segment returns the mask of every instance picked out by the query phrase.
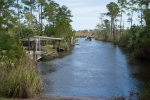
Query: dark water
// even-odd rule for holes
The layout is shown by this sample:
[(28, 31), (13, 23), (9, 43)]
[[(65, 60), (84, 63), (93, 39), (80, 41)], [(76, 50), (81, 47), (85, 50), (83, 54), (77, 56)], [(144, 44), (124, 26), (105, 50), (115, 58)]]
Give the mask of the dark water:
[(86, 42), (84, 38), (80, 38), (79, 37), (78, 42), (79, 45), (75, 45), (74, 49), (73, 49), (71, 54), (61, 58), (46, 62), (40, 62), (39, 64), (39, 68), (44, 78), (45, 87), (44, 88), (43, 93), (50, 94), (58, 95), (73, 96), (91, 96), (95, 97), (106, 96), (129, 96), (132, 91), (138, 91), (138, 87), (141, 82), (137, 79), (132, 77), (132, 74), (138, 71), (139, 67), (139, 66), (135, 64), (128, 61), (128, 57), (124, 54), (118, 46), (114, 46), (113, 44), (104, 42), (97, 41), (93, 39), (92, 41), (87, 41)]

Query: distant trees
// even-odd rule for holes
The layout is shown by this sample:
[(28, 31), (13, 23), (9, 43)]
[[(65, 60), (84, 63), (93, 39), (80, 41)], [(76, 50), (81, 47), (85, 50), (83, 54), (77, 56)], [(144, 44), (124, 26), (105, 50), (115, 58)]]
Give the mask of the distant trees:
[[(97, 25), (97, 29), (100, 30), (101, 28), (100, 34), (96, 36), (99, 36), (98, 39), (115, 42), (116, 44), (116, 42), (123, 47), (130, 51), (131, 53), (134, 57), (150, 59), (150, 57), (146, 55), (150, 55), (150, 30), (149, 32), (150, 26), (150, 17), (149, 19), (150, 14), (150, 10), (149, 6), (150, 4), (150, 0), (118, 0), (117, 3), (113, 2), (110, 2), (110, 3), (106, 5), (106, 7), (108, 10), (109, 11), (104, 14), (100, 14), (100, 24)], [(124, 29), (124, 22), (126, 23), (125, 18), (124, 20), (123, 16), (128, 16), (127, 22), (131, 23), (128, 29)], [(134, 23), (135, 20), (139, 22), (136, 26)], [(136, 19), (135, 18), (135, 16), (133, 19), (133, 15), (135, 15), (135, 13), (137, 14)], [(119, 27), (119, 31), (117, 27), (118, 22), (120, 24)], [(105, 19), (108, 15), (109, 19)], [(110, 28), (110, 34), (108, 34)], [(113, 34), (113, 38), (111, 38), (112, 36)]]
[[(110, 23), (110, 20), (107, 19), (105, 19), (105, 16), (107, 16), (107, 13), (100, 13), (100, 16), (99, 19), (100, 19), (100, 23), (96, 25), (96, 29), (95, 30), (93, 30), (93, 33), (95, 33), (95, 38), (97, 38), (98, 39), (97, 37), (101, 37), (102, 40), (107, 40), (108, 37), (108, 35), (111, 35), (112, 33), (110, 33), (111, 32), (111, 23)], [(99, 39), (100, 39), (100, 38)]]
[[(128, 0), (130, 1), (124, 0), (118, 0), (117, 3), (113, 2), (110, 2), (110, 3), (106, 5), (106, 7), (108, 11), (109, 12), (104, 13), (102, 18), (101, 19), (102, 13), (100, 16), (100, 22), (99, 26), (104, 28), (106, 26), (106, 22), (110, 22), (110, 32), (113, 36), (113, 41), (117, 40), (114, 38), (119, 37), (123, 34), (122, 30), (123, 32), (124, 23), (126, 23), (126, 22), (123, 18), (123, 14), (125, 17), (125, 13), (129, 18), (127, 20), (130, 24), (129, 28), (132, 28), (133, 24), (133, 18), (134, 12), (135, 12), (139, 13), (139, 17), (138, 15), (137, 20), (139, 20), (139, 25), (141, 29), (143, 29), (145, 25), (147, 28), (149, 21), (148, 23), (149, 18), (145, 16), (149, 16), (149, 3), (150, 1), (148, 0)], [(106, 21), (105, 17), (108, 16), (111, 18), (107, 20)], [(120, 23), (119, 26), (117, 23), (119, 22)], [(107, 24), (107, 27), (109, 27), (109, 24)], [(119, 27), (119, 30), (117, 29), (118, 25)], [(120, 18), (120, 19), (117, 18), (121, 17)], [(105, 26), (104, 24), (105, 21)], [(135, 18), (134, 20), (136, 20)], [(121, 31), (119, 32), (117, 31)], [(118, 34), (119, 33), (121, 34)]]

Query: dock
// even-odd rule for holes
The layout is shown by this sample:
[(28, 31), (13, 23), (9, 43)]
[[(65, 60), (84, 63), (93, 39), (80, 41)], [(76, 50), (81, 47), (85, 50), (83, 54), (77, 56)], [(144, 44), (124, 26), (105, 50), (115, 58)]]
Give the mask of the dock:
[[(42, 41), (45, 41), (45, 45), (47, 45), (48, 41), (53, 41), (53, 48), (56, 49), (60, 46), (60, 42), (65, 39), (63, 38), (56, 38), (44, 36), (32, 36), (32, 37), (21, 39), (19, 40), (22, 42), (27, 42), (28, 45), (27, 46), (29, 47), (27, 51), (26, 49), (26, 54), (27, 54), (29, 58), (37, 62), (38, 61), (42, 58), (42, 54), (44, 53), (42, 50), (42, 44), (41, 46)], [(33, 47), (32, 49), (30, 48)], [(32, 46), (31, 44), (32, 42)]]

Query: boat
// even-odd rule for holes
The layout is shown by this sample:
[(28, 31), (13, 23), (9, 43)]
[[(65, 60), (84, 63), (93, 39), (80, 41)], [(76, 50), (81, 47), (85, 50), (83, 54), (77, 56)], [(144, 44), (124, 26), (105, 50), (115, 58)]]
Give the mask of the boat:
[(85, 40), (91, 41), (93, 39), (89, 36), (87, 36)]

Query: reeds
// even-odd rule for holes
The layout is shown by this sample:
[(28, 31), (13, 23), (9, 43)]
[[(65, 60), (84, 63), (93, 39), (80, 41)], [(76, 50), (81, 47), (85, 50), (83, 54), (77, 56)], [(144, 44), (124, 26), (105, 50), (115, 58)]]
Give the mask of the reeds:
[[(23, 58), (15, 62), (16, 63), (14, 67), (10, 68), (12, 69), (8, 71), (7, 72), (5, 68), (2, 70), (6, 73), (3, 73), (3, 78), (1, 78), (0, 87), (0, 95), (4, 97), (8, 97), (11, 98), (9, 97), (18, 98), (30, 98), (34, 97), (39, 93), (40, 93), (42, 87), (42, 83), (41, 78), (39, 74), (37, 69), (36, 69), (35, 65), (31, 60), (26, 57), (24, 58)], [(5, 67), (7, 66), (2, 66)]]
[(89, 32), (84, 33), (82, 32), (78, 32), (74, 34), (76, 35), (74, 36), (78, 37), (82, 37), (91, 36), (93, 34)]

